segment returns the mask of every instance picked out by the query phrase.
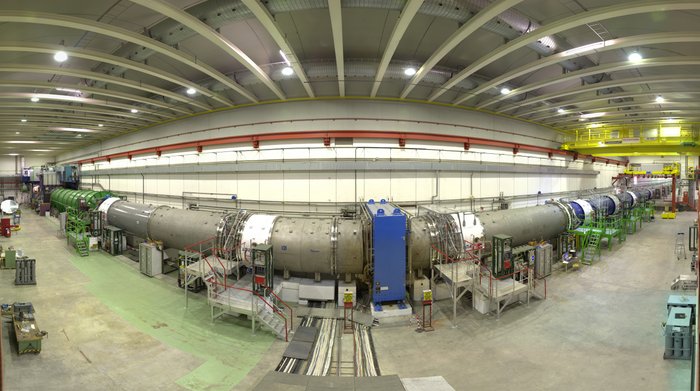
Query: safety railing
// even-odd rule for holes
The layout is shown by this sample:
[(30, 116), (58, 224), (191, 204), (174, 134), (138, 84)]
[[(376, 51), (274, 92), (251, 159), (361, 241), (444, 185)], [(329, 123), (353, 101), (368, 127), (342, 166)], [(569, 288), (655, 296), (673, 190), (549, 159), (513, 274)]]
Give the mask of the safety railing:
[[(293, 309), (285, 302), (268, 286), (263, 286), (264, 291), (269, 297), (254, 290), (234, 285), (229, 283), (228, 270), (227, 265), (224, 263), (228, 260), (223, 260), (217, 255), (229, 249), (221, 249), (215, 246), (216, 238), (212, 237), (192, 244), (185, 247), (185, 251), (198, 254), (207, 266), (209, 272), (202, 277), (208, 288), (208, 298), (216, 302), (231, 307), (235, 307), (230, 295), (223, 295), (227, 290), (231, 290), (245, 292), (253, 297), (257, 297), (264, 305), (270, 308), (274, 314), (278, 316), (284, 321), (285, 341), (288, 341), (289, 332), (293, 330)], [(251, 302), (252, 317), (257, 314), (257, 307)], [(289, 311), (289, 318), (285, 313), (281, 307), (286, 307)], [(216, 269), (217, 263), (220, 269)]]

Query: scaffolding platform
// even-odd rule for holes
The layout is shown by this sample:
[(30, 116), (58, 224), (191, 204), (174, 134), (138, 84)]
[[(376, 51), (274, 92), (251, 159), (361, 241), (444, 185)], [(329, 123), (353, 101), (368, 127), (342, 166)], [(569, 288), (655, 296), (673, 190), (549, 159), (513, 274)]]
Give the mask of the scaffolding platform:
[[(253, 286), (251, 275), (247, 275), (234, 282), (228, 282), (224, 285), (216, 285), (209, 280), (215, 277), (211, 275), (203, 277), (208, 286), (208, 302), (210, 306), (212, 321), (226, 314), (231, 315), (246, 315), (251, 319), (253, 331), (257, 322), (265, 325), (280, 338), (287, 340), (289, 331), (293, 330), (293, 321), (291, 312), (287, 317), (284, 309), (276, 304), (276, 299), (267, 294), (264, 298), (258, 294), (254, 294), (252, 290)], [(275, 275), (273, 286), (274, 294), (278, 297), (281, 292), (281, 278)]]
[[(527, 291), (528, 287), (527, 285), (510, 278), (502, 280), (493, 280), (491, 288), (492, 293), (491, 296), (493, 300), (501, 301), (510, 295), (517, 295)], [(482, 289), (486, 292), (489, 292), (489, 281), (486, 279), (482, 279), (481, 284)]]
[(221, 275), (231, 275), (237, 273), (240, 263), (239, 261), (226, 260), (210, 256), (192, 263), (187, 266), (187, 274), (194, 277), (203, 277), (211, 272), (212, 268)]
[(473, 273), (479, 267), (471, 261), (459, 261), (461, 262), (448, 263), (435, 265), (435, 267), (439, 272), (441, 277), (449, 284), (454, 284), (458, 286), (466, 286), (471, 284)]

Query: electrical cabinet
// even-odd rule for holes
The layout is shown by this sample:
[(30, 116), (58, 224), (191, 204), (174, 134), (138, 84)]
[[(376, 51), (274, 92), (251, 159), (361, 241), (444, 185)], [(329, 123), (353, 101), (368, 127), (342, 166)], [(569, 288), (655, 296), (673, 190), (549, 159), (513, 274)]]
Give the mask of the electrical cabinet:
[(381, 302), (397, 301), (404, 302), (406, 294), (406, 238), (407, 230), (405, 214), (394, 205), (382, 200), (378, 204), (371, 199), (365, 206), (372, 218), (373, 279), (372, 284), (372, 299), (377, 309), (381, 309)]
[(552, 274), (552, 269), (553, 246), (547, 242), (546, 244), (540, 245), (536, 247), (535, 268), (535, 274), (536, 278), (543, 278)]
[(162, 256), (156, 245), (144, 242), (139, 244), (139, 258), (140, 272), (151, 277), (162, 274)]

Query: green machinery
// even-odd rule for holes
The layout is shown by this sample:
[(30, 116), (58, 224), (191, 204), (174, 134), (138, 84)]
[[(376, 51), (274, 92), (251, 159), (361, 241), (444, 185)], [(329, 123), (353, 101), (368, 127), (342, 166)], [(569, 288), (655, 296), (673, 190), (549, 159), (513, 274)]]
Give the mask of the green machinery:
[(491, 271), (493, 276), (496, 277), (512, 274), (514, 270), (514, 263), (512, 245), (512, 236), (498, 234), (493, 236), (492, 241)]
[(258, 244), (251, 249), (252, 266), (253, 278), (253, 290), (264, 295), (266, 294), (266, 289), (273, 290), (273, 282), (274, 270), (272, 254), (272, 246), (268, 244)]
[(8, 316), (12, 316), (13, 329), (17, 343), (18, 349), (18, 354), (33, 353), (37, 354), (41, 352), (41, 342), (43, 337), (47, 335), (47, 331), (41, 331), (38, 327), (34, 314), (34, 309), (32, 303), (27, 302), (23, 303), (15, 303), (11, 305), (2, 304), (2, 314)]
[(100, 201), (112, 193), (105, 191), (82, 190), (60, 189), (52, 191), (50, 198), (51, 208), (61, 212), (67, 211), (68, 208), (72, 208), (76, 210), (90, 210), (95, 209)]
[(16, 269), (16, 261), (17, 251), (11, 246), (3, 251), (2, 245), (0, 247), (0, 257), (2, 261), (0, 267), (6, 269)]

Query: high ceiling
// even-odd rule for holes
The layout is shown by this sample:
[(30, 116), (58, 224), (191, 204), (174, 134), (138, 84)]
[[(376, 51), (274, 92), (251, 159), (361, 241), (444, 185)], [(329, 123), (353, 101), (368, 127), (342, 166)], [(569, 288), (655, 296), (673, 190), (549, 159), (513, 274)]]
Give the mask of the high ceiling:
[[(569, 133), (592, 123), (624, 126), (649, 127), (667, 121), (694, 123), (700, 120), (700, 1), (518, 0), (142, 0), (2, 0), (0, 10), (0, 154), (52, 154), (165, 121), (215, 109), (288, 99), (334, 97), (365, 97), (422, 101), (477, 108), (529, 120)], [(61, 63), (54, 58), (59, 50), (68, 55)]]

